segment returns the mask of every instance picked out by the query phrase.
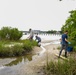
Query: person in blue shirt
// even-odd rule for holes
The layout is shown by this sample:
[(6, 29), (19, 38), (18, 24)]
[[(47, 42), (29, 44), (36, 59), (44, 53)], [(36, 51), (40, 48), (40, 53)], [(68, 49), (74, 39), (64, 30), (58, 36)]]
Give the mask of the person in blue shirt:
[(67, 37), (68, 31), (65, 31), (63, 35), (62, 33), (61, 42), (61, 49), (59, 53), (59, 58), (61, 54), (63, 49), (65, 50), (65, 57), (67, 57), (67, 49), (69, 40), (68, 42), (68, 35)]
[(41, 42), (41, 38), (37, 35), (34, 37), (36, 37), (35, 41), (36, 39), (38, 43)]
[(35, 39), (40, 47), (41, 45), (41, 39), (38, 35), (38, 33), (35, 37), (37, 38)]

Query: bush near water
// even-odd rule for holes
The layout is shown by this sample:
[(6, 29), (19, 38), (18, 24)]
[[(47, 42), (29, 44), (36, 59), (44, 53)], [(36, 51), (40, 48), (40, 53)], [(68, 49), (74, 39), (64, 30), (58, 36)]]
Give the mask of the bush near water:
[(29, 52), (31, 52), (31, 51), (35, 45), (36, 46), (37, 46), (37, 42), (33, 40), (32, 41), (30, 40), (20, 40), (20, 39), (22, 36), (22, 32), (20, 31), (16, 28), (7, 27), (3, 27), (2, 29), (1, 27), (0, 34), (0, 57), (6, 57), (19, 56), (23, 55)]
[[(8, 42), (11, 44), (5, 44), (5, 42), (0, 42), (0, 57), (7, 57), (16, 56), (20, 56), (32, 51), (33, 47), (36, 46), (37, 46), (37, 42), (35, 41), (25, 40), (24, 39), (22, 43), (22, 41), (17, 42), (19, 41), (15, 42), (17, 41), (13, 42), (15, 41), (11, 42), (12, 41)], [(9, 46), (10, 45), (12, 46)]]
[(17, 29), (18, 28), (6, 27), (2, 27), (0, 31), (0, 40), (19, 40), (22, 36), (22, 32)]

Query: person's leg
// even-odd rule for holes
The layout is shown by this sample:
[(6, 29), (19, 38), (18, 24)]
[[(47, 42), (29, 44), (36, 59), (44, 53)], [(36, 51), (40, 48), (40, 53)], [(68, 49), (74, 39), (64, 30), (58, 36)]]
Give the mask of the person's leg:
[(63, 49), (64, 49), (64, 45), (61, 45), (61, 49), (59, 53), (59, 58), (61, 54)]
[(65, 57), (67, 57), (67, 50), (68, 44), (66, 44), (65, 47)]

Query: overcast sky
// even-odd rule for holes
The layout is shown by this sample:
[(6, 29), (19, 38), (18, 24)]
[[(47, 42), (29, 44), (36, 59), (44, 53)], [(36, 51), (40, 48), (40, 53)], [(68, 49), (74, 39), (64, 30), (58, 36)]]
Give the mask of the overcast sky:
[(75, 10), (76, 8), (76, 0), (65, 0), (61, 1), (57, 0), (0, 0), (0, 29), (4, 26), (10, 26), (14, 28), (15, 27), (19, 29), (20, 30), (29, 30), (29, 28), (32, 28), (34, 30), (60, 30), (62, 26), (65, 22), (65, 21), (69, 15), (69, 13), (68, 12), (72, 10)]

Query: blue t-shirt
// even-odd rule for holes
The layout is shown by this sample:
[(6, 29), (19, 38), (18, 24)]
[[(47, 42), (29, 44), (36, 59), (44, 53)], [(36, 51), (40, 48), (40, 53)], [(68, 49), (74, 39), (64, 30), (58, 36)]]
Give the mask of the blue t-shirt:
[(36, 35), (36, 40), (41, 41), (41, 38), (37, 36)]
[(62, 37), (62, 44), (67, 44), (68, 42), (64, 40), (68, 38), (67, 34), (63, 34)]

